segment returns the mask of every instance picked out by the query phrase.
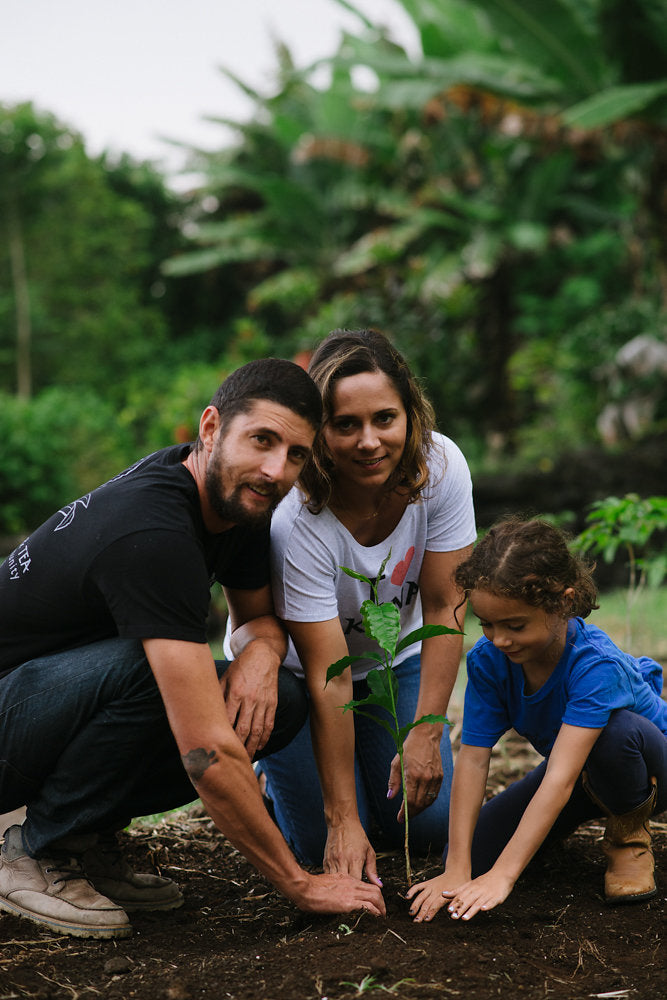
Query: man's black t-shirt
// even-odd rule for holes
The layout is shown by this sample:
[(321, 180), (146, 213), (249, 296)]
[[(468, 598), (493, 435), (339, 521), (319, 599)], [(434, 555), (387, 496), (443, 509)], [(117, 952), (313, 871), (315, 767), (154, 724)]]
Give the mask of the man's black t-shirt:
[(205, 643), (211, 584), (216, 580), (230, 588), (255, 589), (269, 583), (269, 529), (253, 529), (237, 526), (220, 534), (209, 534), (204, 527), (196, 483), (182, 462), (190, 451), (190, 445), (167, 448), (147, 457), (87, 495), (62, 508), (14, 550), (0, 568), (0, 677), (32, 658), (115, 636), (140, 639), (157, 637)]

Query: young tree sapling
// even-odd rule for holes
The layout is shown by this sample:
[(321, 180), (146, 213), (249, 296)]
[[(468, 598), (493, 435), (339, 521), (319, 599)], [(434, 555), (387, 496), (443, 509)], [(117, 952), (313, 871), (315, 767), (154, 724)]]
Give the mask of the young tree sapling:
[[(349, 576), (365, 583), (370, 587), (371, 597), (363, 601), (360, 609), (366, 634), (379, 644), (380, 650), (371, 650), (362, 655), (348, 655), (333, 663), (327, 670), (326, 683), (339, 676), (355, 661), (374, 659), (380, 666), (371, 670), (366, 678), (370, 693), (364, 698), (350, 701), (342, 707), (344, 712), (349, 710), (371, 719), (383, 727), (391, 736), (396, 748), (400, 766), (401, 780), (404, 796), (404, 843), (407, 883), (411, 886), (411, 871), (409, 849), (409, 818), (405, 794), (404, 741), (410, 731), (420, 724), (441, 722), (449, 725), (447, 718), (439, 714), (428, 714), (403, 726), (399, 725), (397, 709), (398, 682), (392, 668), (396, 655), (414, 643), (433, 636), (448, 634), (462, 634), (458, 630), (439, 625), (425, 624), (399, 640), (400, 626), (400, 615), (397, 606), (391, 602), (380, 603), (378, 596), (378, 583), (382, 578), (385, 567), (391, 555), (391, 550), (381, 565), (377, 578), (373, 580), (346, 567), (341, 566), (342, 571)], [(390, 721), (367, 711), (370, 706), (382, 707), (388, 713)]]

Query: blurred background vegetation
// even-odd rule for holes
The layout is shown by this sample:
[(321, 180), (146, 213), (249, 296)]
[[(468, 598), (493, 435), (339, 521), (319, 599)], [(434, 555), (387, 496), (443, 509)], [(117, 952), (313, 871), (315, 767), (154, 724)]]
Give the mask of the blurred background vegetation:
[(611, 493), (667, 494), (667, 11), (663, 0), (399, 0), (418, 30), (423, 56), (412, 57), (363, 16), (324, 65), (296, 68), (285, 43), (276, 46), (275, 88), (268, 99), (235, 81), (255, 102), (250, 121), (232, 123), (235, 137), (214, 153), (191, 150), (190, 165), (203, 179), (198, 189), (176, 194), (152, 164), (89, 156), (81, 137), (47, 111), (28, 104), (0, 108), (0, 537), (26, 533), (57, 508), (154, 448), (194, 436), (199, 413), (223, 377), (246, 360), (271, 354), (306, 361), (312, 346), (336, 326), (382, 328), (411, 361), (435, 405), (440, 427), (462, 446), (472, 466), (481, 526), (508, 510), (550, 511), (580, 527), (590, 503)]

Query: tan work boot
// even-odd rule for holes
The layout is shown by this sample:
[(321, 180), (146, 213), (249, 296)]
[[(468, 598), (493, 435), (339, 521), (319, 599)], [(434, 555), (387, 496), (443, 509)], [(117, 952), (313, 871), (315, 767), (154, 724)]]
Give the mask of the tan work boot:
[(105, 836), (100, 835), (95, 844), (78, 855), (87, 878), (98, 891), (129, 912), (140, 910), (149, 911), (174, 909), (183, 905), (184, 898), (177, 884), (171, 880), (152, 874), (135, 873), (124, 858), (115, 835)]
[(646, 800), (634, 809), (622, 815), (613, 815), (596, 796), (584, 777), (584, 786), (588, 794), (602, 809), (607, 818), (605, 833), (602, 842), (602, 848), (607, 858), (607, 869), (605, 875), (605, 899), (610, 904), (641, 902), (651, 899), (657, 892), (654, 875), (655, 868), (649, 819), (654, 811), (657, 793), (657, 783), (655, 778), (651, 779), (651, 791)]
[(122, 908), (96, 891), (87, 879), (76, 859), (63, 856), (51, 858), (32, 858), (26, 854), (22, 839), (20, 826), (14, 825), (5, 832), (4, 843), (0, 852), (0, 908), (17, 916), (26, 918), (56, 933), (78, 937), (107, 938), (120, 938), (129, 936), (132, 932), (128, 917)]

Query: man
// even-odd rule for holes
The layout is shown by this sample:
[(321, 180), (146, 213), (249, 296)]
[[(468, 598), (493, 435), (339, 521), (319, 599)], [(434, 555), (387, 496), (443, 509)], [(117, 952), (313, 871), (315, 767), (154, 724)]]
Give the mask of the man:
[[(308, 456), (321, 418), (320, 396), (306, 373), (291, 362), (269, 359), (245, 365), (227, 378), (201, 416), (196, 445), (170, 447), (147, 458), (53, 516), (14, 551), (0, 569), (0, 813), (27, 803), (26, 820), (7, 829), (0, 855), (0, 908), (67, 935), (120, 938), (132, 932), (126, 910), (175, 908), (183, 902), (178, 887), (168, 879), (134, 873), (120, 855), (116, 835), (132, 818), (184, 804), (198, 795), (222, 833), (280, 890), (304, 910), (334, 912), (365, 908), (377, 915), (385, 911), (379, 888), (342, 875), (310, 875), (299, 866), (264, 808), (250, 760), (283, 747), (301, 726), (306, 710), (302, 694), (281, 664), (286, 648), (284, 632), (273, 614), (268, 571), (268, 536), (271, 511), (294, 483)], [(205, 631), (212, 582), (218, 579), (225, 590), (232, 625), (234, 662), (215, 664)]]

